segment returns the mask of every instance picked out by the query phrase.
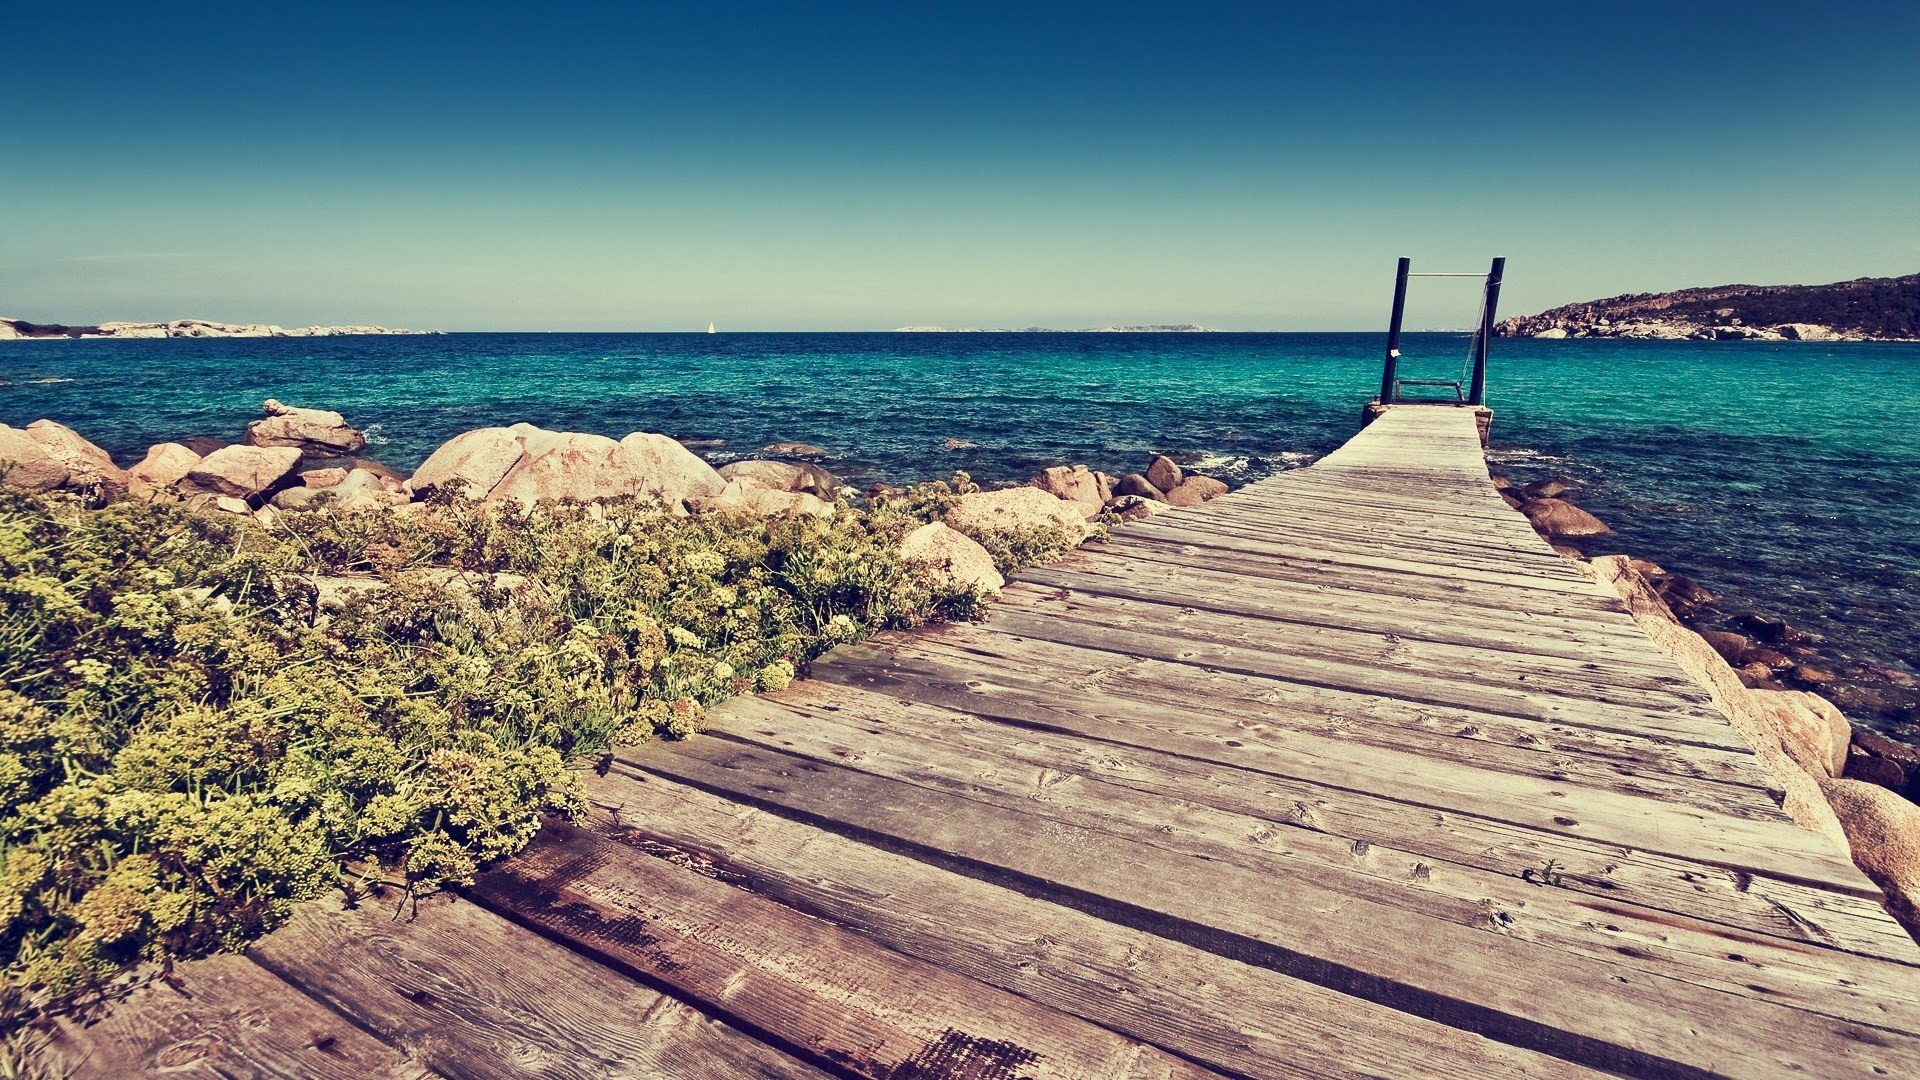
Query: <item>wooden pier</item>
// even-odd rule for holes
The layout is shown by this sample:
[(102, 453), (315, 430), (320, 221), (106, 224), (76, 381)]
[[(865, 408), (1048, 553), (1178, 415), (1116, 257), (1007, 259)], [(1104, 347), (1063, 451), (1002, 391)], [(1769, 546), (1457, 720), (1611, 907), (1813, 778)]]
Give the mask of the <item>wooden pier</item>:
[(1205, 505), (1143, 521), (1011, 585), (985, 622), (890, 635), (833, 653), (788, 690), (720, 708), (709, 735), (620, 754), (593, 784), (594, 812), (542, 836), (458, 899), (437, 899), (396, 921), (391, 903), (309, 911), (244, 954), (194, 963), (89, 1028), (67, 1027), (57, 1047), (100, 1076), (157, 1072), (363, 1076), (835, 1076), (933, 1078), (1407, 1075), (1920, 1076), (1920, 953), (1842, 851), (1788, 821), (1756, 760), (1701, 691), (1640, 633), (1619, 601), (1550, 549), (1492, 489), (1469, 407), (1394, 407), (1332, 456)]

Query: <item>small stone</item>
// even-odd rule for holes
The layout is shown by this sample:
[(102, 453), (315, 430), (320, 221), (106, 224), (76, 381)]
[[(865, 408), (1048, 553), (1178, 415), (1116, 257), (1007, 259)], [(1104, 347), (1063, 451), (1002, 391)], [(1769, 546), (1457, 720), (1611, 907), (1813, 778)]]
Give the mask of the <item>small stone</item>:
[(958, 438), (947, 438), (942, 445), (944, 449), (950, 451), (957, 451), (977, 448), (978, 444), (972, 441)]

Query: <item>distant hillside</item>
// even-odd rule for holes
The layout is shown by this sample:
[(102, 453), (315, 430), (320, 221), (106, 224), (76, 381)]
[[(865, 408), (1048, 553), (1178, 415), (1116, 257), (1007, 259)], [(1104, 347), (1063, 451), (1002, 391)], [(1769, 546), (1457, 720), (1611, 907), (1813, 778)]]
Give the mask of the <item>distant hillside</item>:
[(1920, 273), (1896, 278), (1865, 278), (1831, 284), (1771, 286), (1731, 285), (1622, 296), (1564, 306), (1532, 316), (1508, 318), (1495, 327), (1499, 336), (1811, 340), (1920, 340)]

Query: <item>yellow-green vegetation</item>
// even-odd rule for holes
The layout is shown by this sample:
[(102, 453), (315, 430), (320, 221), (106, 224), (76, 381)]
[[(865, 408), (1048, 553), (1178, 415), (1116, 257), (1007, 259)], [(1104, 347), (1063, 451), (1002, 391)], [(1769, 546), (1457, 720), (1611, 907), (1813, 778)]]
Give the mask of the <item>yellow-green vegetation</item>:
[[(414, 891), (470, 880), (480, 866), (523, 847), (546, 814), (581, 806), (580, 766), (612, 744), (697, 731), (705, 706), (730, 695), (783, 687), (821, 652), (879, 629), (972, 615), (982, 599), (898, 559), (899, 536), (945, 509), (965, 477), (952, 484), (925, 485), (862, 509), (844, 505), (831, 521), (672, 516), (646, 504), (554, 505), (527, 511), (440, 501), (399, 512), (314, 510), (281, 515), (275, 522), (133, 501), (92, 510), (72, 498), (0, 492), (0, 958), (12, 1016), (103, 987), (133, 964), (236, 946), (269, 928), (296, 902), (336, 889), (355, 897), (380, 880)], [(1059, 553), (1032, 537), (998, 553), (1027, 562)]]

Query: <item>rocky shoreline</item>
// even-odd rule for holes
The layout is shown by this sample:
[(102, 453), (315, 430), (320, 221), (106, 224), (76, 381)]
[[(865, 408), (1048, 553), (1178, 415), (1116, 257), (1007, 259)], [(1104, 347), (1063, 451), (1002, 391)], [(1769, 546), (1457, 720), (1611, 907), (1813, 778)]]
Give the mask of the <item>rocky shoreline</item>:
[(233, 324), (194, 319), (184, 319), (167, 322), (110, 322), (93, 325), (77, 325), (34, 323), (18, 319), (0, 318), (0, 340), (87, 339), (228, 338), (291, 338), (366, 335), (405, 335), (439, 333), (435, 331), (418, 331), (369, 325), (319, 326), (287, 328), (272, 324)]
[(1846, 342), (1920, 340), (1920, 274), (1896, 278), (1866, 278), (1815, 286), (1765, 286), (1731, 285), (1660, 293), (1634, 294), (1566, 305), (1531, 316), (1511, 317), (1495, 325), (1495, 336), (1546, 338), (1618, 338), (1642, 340), (1728, 340)]

